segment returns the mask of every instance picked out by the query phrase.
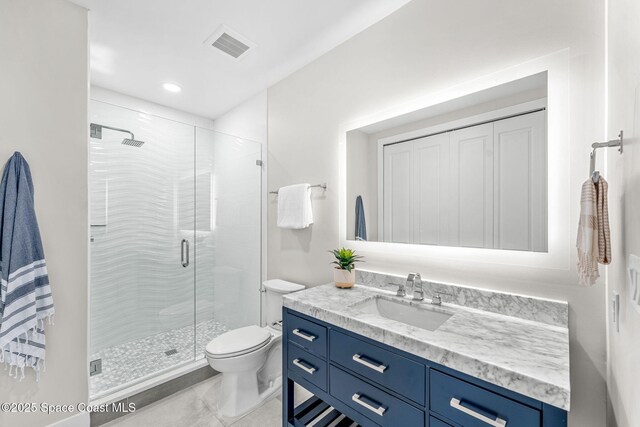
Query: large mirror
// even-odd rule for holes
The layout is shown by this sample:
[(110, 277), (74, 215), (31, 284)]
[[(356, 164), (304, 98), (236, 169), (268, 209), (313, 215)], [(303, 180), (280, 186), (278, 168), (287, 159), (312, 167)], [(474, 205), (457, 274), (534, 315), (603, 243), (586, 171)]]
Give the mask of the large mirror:
[(531, 76), (347, 132), (347, 239), (354, 240), (541, 252), (547, 252), (547, 72)]

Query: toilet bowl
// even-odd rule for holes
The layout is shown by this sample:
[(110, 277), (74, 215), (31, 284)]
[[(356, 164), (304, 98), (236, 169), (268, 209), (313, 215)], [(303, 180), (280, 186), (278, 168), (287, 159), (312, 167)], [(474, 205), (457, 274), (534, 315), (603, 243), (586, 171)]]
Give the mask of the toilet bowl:
[(282, 295), (304, 289), (302, 285), (275, 279), (263, 282), (265, 293), (265, 315), (267, 326), (263, 327), (252, 325), (229, 331), (215, 338), (206, 346), (205, 355), (211, 367), (222, 374), (221, 387), (218, 404), (218, 412), (225, 417), (237, 417), (255, 408), (280, 389), (281, 383), (281, 347), (282, 333), (280, 323), (282, 316)]

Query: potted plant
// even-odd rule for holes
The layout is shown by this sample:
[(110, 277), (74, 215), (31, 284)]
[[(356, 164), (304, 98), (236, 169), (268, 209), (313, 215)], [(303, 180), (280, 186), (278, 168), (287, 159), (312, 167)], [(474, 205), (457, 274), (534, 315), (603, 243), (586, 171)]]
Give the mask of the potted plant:
[(339, 288), (352, 288), (355, 282), (355, 263), (360, 261), (364, 258), (356, 254), (352, 249), (340, 248), (342, 249), (335, 249), (331, 251), (337, 259), (331, 263), (337, 266), (334, 270), (334, 277), (335, 285)]

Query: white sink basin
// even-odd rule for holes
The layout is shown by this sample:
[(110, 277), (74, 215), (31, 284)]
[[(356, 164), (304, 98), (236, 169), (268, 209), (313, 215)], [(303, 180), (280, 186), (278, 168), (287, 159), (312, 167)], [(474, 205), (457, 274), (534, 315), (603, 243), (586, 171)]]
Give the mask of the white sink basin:
[(431, 331), (435, 331), (439, 327), (453, 315), (445, 311), (440, 308), (430, 307), (422, 303), (417, 303), (403, 300), (387, 298), (379, 296), (351, 305), (350, 307), (363, 313), (375, 315)]

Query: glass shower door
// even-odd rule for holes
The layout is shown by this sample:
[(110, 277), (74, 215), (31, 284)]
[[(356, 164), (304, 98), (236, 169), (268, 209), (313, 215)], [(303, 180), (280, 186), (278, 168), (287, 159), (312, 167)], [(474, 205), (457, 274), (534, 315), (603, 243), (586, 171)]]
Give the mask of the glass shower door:
[(261, 190), (262, 172), (261, 159), (262, 147), (260, 143), (201, 128), (196, 128), (196, 221), (195, 240), (197, 249), (196, 256), (196, 357), (202, 357), (207, 343), (222, 332), (244, 326), (260, 324), (261, 237)]
[(194, 360), (194, 249), (196, 236), (194, 215), (196, 206), (194, 169), (195, 127), (96, 101), (91, 101), (91, 123), (103, 127), (91, 126), (89, 176), (90, 187), (91, 259), (90, 360), (95, 371), (90, 378), (90, 395), (92, 399), (116, 390), (156, 373)]

